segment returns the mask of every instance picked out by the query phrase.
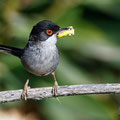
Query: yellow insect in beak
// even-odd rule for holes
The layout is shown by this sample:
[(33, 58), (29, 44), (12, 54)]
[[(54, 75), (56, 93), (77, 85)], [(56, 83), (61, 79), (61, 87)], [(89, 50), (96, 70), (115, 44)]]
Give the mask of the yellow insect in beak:
[(69, 36), (74, 35), (74, 30), (72, 26), (65, 28), (61, 28), (57, 33), (57, 37), (59, 38), (69, 35)]

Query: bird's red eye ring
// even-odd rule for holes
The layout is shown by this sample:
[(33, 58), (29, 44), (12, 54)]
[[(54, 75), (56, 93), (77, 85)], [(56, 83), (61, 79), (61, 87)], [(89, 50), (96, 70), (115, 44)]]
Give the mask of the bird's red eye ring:
[(53, 33), (53, 31), (51, 30), (46, 30), (46, 34), (48, 35), (52, 35)]

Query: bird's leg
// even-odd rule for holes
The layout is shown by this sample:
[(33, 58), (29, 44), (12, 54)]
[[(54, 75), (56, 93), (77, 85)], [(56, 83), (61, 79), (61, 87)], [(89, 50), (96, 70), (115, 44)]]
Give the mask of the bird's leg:
[(55, 75), (55, 72), (53, 72), (52, 75), (54, 80), (53, 93), (54, 96), (58, 96), (57, 95), (58, 83), (57, 83)]
[(23, 98), (21, 99), (27, 100), (27, 97), (28, 87), (29, 89), (28, 85), (31, 75), (29, 75), (25, 84), (24, 87), (21, 97)]

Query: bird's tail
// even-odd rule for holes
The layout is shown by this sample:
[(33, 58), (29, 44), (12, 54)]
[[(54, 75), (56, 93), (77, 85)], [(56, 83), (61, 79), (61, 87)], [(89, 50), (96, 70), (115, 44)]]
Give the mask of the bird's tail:
[(0, 52), (11, 54), (20, 58), (23, 52), (23, 49), (19, 49), (19, 48), (12, 47), (1, 45), (0, 46)]

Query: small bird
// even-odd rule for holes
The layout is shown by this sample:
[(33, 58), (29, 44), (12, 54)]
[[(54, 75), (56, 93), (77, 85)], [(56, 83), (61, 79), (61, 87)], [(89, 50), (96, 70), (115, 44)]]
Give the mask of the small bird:
[(52, 22), (52, 21), (47, 20), (43, 20), (35, 25), (32, 30), (30, 34), (29, 39), (27, 45), (23, 49), (12, 47), (1, 45), (0, 46), (0, 52), (11, 54), (19, 58), (25, 68), (30, 74), (24, 86), (24, 88), (22, 94), (22, 98), (27, 99), (28, 84), (30, 79), (30, 75), (33, 74), (37, 76), (45, 76), (51, 74), (52, 74), (54, 79), (53, 94), (55, 96), (57, 96), (57, 92), (58, 84), (56, 80), (55, 73), (55, 71), (58, 65), (59, 61), (59, 52), (57, 46), (56, 47), (57, 38), (60, 38), (64, 36), (70, 35), (74, 35), (74, 30), (72, 26), (65, 28), (60, 28), (57, 24)]

